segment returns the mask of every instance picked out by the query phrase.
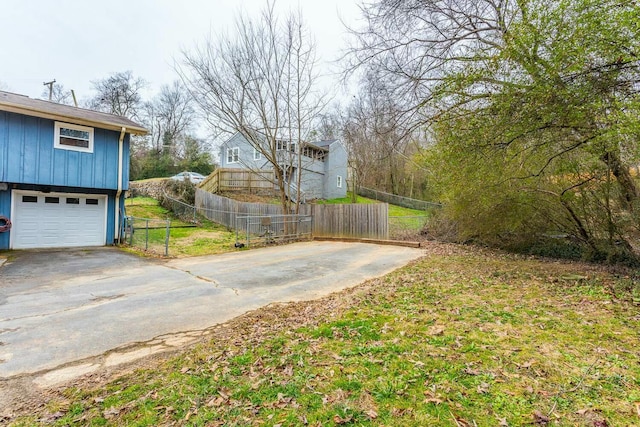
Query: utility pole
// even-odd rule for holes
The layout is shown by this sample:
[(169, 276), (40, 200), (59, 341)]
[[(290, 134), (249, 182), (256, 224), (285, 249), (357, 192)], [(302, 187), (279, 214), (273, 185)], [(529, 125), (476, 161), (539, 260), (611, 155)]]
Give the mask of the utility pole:
[(56, 81), (54, 78), (52, 81), (48, 82), (43, 82), (43, 85), (48, 86), (49, 86), (49, 101), (53, 100), (52, 99), (53, 84), (57, 82)]

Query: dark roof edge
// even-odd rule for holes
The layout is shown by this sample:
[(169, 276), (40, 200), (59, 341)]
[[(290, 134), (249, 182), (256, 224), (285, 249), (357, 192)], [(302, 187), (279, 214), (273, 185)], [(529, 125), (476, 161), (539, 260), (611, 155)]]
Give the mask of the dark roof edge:
[(127, 118), (106, 113), (60, 104), (30, 98), (26, 96), (7, 92), (0, 91), (0, 110), (36, 117), (67, 122), (80, 125), (85, 125), (105, 129), (119, 131), (124, 127), (128, 133), (140, 135), (144, 135), (148, 133), (147, 129)]

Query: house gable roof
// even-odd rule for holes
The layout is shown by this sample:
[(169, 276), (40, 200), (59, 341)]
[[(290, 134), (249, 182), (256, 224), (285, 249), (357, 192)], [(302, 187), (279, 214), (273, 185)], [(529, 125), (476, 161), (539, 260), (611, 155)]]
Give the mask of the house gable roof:
[(312, 142), (313, 145), (320, 147), (328, 147), (335, 142), (339, 141), (336, 139), (332, 139), (330, 140), (325, 140)]
[(143, 135), (148, 133), (147, 129), (140, 125), (124, 117), (96, 111), (30, 98), (26, 96), (8, 92), (0, 91), (0, 111), (6, 111), (30, 116), (43, 118), (111, 130), (119, 131), (124, 127), (128, 133)]

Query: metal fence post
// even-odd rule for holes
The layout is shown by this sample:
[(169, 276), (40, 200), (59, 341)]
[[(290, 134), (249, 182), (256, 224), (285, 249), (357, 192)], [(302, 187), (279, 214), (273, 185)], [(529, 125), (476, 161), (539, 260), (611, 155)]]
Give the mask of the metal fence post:
[(165, 256), (168, 256), (168, 248), (170, 233), (170, 221), (171, 220), (167, 219), (166, 224), (166, 228), (165, 247)]
[(145, 251), (148, 250), (149, 231), (149, 221), (150, 220), (146, 219), (145, 237)]
[(249, 217), (248, 217), (245, 219), (246, 223), (246, 243), (247, 249), (250, 245), (250, 236), (249, 221)]

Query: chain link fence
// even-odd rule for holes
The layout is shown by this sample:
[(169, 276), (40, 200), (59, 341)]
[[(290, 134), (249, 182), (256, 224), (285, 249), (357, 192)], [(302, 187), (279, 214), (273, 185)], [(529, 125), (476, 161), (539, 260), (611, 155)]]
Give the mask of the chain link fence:
[(438, 208), (442, 207), (442, 204), (435, 202), (425, 201), (397, 195), (363, 187), (358, 187), (357, 194), (361, 196), (395, 205), (417, 210), (423, 210), (428, 211), (434, 208)]
[[(172, 223), (171, 219), (157, 219), (129, 216), (125, 218), (125, 236), (124, 243), (141, 250), (158, 255), (169, 256), (169, 245), (171, 237)], [(160, 197), (161, 203), (177, 217), (183, 221), (178, 221), (178, 228), (184, 228), (184, 223), (197, 224), (198, 219), (195, 207), (169, 196), (163, 191)], [(186, 225), (191, 228), (194, 225)], [(174, 223), (173, 227), (177, 227)]]
[[(165, 193), (161, 196), (163, 205), (183, 221), (177, 221), (179, 227), (192, 227), (200, 225), (199, 214), (216, 222), (225, 224), (230, 231), (235, 231), (237, 247), (261, 245), (312, 239), (314, 227), (314, 215), (280, 215), (269, 212), (257, 212), (247, 215), (239, 215), (238, 208), (233, 206), (221, 206), (217, 209), (202, 205), (194, 206), (171, 197)], [(124, 243), (136, 248), (159, 255), (168, 256), (172, 225), (170, 219), (153, 219), (128, 216), (125, 220), (125, 230)], [(431, 216), (432, 211), (440, 206), (431, 204), (423, 215), (401, 216), (387, 216), (388, 239), (399, 240), (410, 240), (420, 235)], [(247, 204), (257, 211), (266, 210), (264, 206), (256, 204)], [(280, 209), (268, 204), (268, 208)]]
[(393, 240), (407, 240), (418, 235), (425, 227), (431, 215), (425, 214), (426, 215), (404, 216), (388, 216), (389, 232), (389, 238)]
[(236, 246), (264, 245), (273, 244), (280, 242), (287, 242), (312, 239), (312, 216), (308, 215), (269, 215), (267, 216), (237, 216), (235, 228), (236, 232)]
[(194, 224), (198, 224), (197, 210), (195, 206), (189, 204), (176, 199), (171, 197), (164, 193), (162, 197), (163, 206), (171, 211), (172, 211), (174, 215), (186, 222)]
[(170, 220), (139, 218), (131, 216), (125, 218), (125, 231), (124, 242), (130, 246), (160, 255), (168, 256), (168, 252), (171, 224)]

